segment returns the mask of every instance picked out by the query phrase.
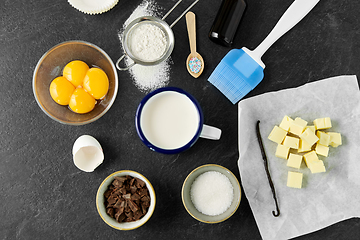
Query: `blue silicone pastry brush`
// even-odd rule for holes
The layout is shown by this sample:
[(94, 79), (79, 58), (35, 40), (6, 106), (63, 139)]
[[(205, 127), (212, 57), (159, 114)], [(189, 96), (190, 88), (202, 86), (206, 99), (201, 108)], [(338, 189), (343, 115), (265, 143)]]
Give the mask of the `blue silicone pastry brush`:
[(256, 49), (250, 51), (248, 48), (244, 47), (240, 49), (231, 49), (221, 61), (207, 80), (216, 87), (234, 104), (236, 103), (260, 83), (264, 76), (263, 69), (264, 71), (265, 65), (261, 59), (262, 56), (272, 44), (293, 27), (303, 18), (308, 14), (311, 10), (320, 0), (295, 0), (286, 11), (270, 33)]

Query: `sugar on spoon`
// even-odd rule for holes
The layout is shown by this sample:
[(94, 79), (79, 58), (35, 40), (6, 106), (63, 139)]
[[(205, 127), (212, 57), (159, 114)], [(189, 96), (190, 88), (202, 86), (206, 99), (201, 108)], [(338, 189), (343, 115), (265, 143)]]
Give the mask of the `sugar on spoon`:
[(199, 77), (202, 73), (204, 68), (204, 61), (202, 57), (199, 53), (196, 52), (196, 33), (195, 14), (192, 12), (188, 12), (186, 15), (186, 19), (187, 27), (189, 38), (190, 48), (191, 52), (188, 57), (186, 61), (186, 64), (188, 72), (195, 78)]

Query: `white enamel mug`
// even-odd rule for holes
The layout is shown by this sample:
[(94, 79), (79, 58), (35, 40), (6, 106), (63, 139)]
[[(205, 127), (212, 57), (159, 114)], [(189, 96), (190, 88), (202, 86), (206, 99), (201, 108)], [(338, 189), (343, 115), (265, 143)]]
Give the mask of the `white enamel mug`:
[(164, 87), (156, 90), (146, 95), (139, 105), (136, 114), (135, 120), (137, 132), (143, 143), (152, 150), (160, 153), (173, 154), (181, 152), (191, 147), (196, 142), (199, 137), (215, 140), (219, 140), (221, 135), (221, 129), (204, 124), (203, 115), (201, 108), (199, 104), (194, 97), (182, 89), (173, 87)]

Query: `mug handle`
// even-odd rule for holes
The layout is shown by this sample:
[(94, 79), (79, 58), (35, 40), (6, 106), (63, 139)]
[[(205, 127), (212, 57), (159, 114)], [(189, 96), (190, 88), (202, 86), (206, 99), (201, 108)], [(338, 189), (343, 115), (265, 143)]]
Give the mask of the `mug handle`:
[(203, 123), (203, 128), (201, 133), (200, 136), (200, 137), (213, 140), (219, 140), (221, 136), (221, 129), (211, 126), (204, 124)]
[(135, 65), (136, 64), (135, 62), (124, 68), (120, 67), (120, 65), (119, 65), (121, 61), (125, 58), (126, 55), (125, 54), (123, 55), (117, 60), (116, 65), (117, 69), (121, 71), (125, 71), (129, 69)]

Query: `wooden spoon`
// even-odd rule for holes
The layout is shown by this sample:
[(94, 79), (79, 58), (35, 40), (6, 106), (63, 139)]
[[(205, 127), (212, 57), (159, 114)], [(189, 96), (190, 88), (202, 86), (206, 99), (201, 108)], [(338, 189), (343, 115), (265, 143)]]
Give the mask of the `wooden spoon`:
[[(186, 61), (186, 64), (188, 72), (195, 78), (199, 77), (202, 73), (204, 68), (204, 61), (202, 57), (199, 53), (196, 52), (196, 33), (195, 14), (192, 12), (188, 12), (186, 15), (186, 19), (187, 27), (189, 38), (190, 48), (191, 52), (188, 57)], [(197, 61), (195, 62), (191, 61), (193, 60)]]

